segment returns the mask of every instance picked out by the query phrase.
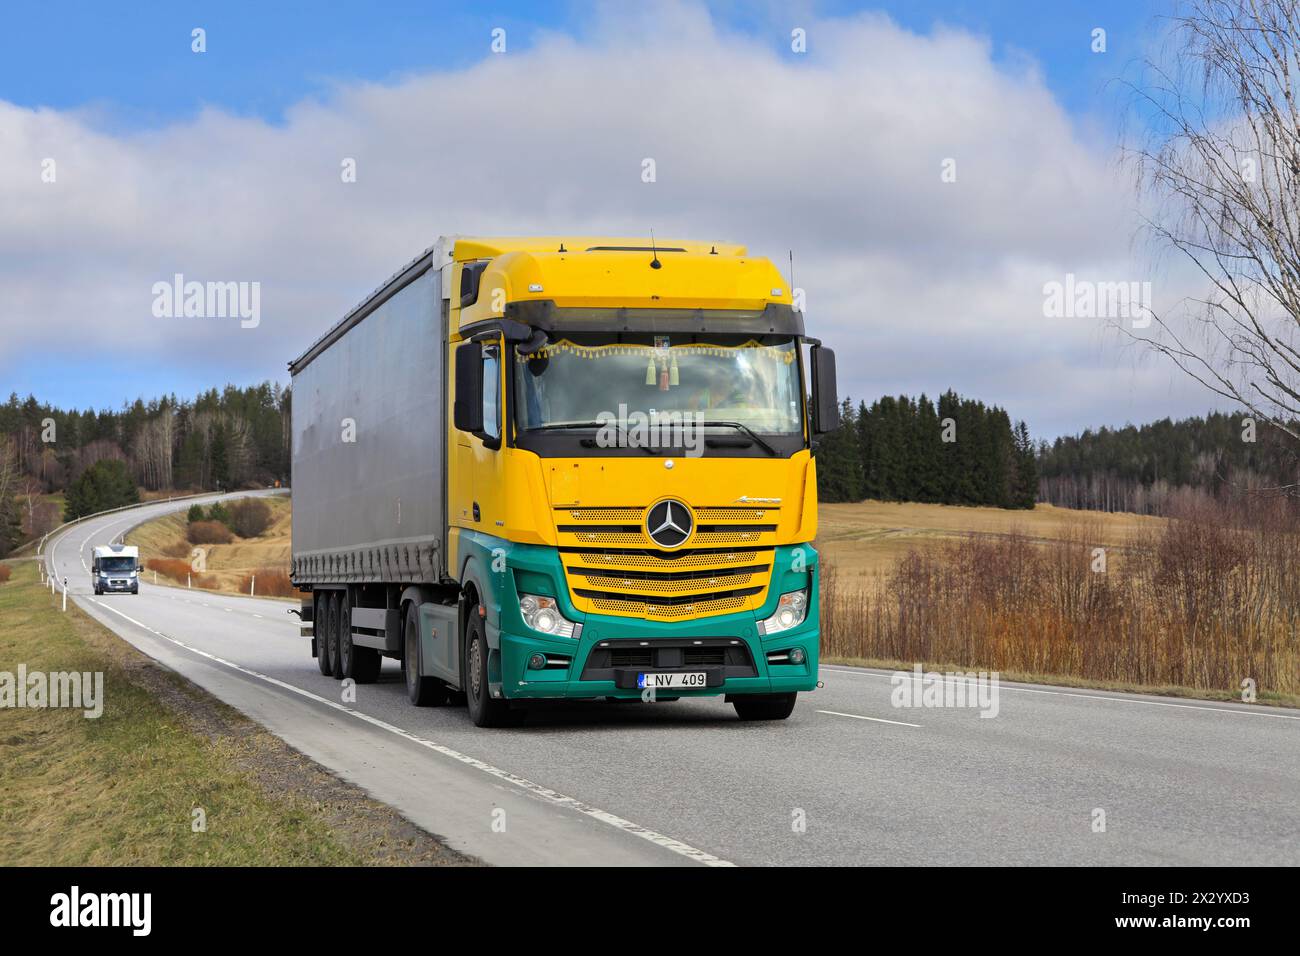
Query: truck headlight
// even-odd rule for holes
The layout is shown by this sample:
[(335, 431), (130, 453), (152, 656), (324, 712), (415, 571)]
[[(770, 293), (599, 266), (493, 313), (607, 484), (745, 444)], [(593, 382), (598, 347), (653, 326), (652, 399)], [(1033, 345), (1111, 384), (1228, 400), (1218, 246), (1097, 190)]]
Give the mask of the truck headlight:
[(563, 617), (554, 598), (529, 594), (521, 594), (519, 601), (521, 615), (529, 628), (544, 634), (561, 637), (577, 637), (580, 632), (580, 626)]
[(808, 599), (807, 589), (781, 594), (775, 613), (758, 624), (759, 634), (765, 636), (789, 630), (801, 624), (806, 619)]

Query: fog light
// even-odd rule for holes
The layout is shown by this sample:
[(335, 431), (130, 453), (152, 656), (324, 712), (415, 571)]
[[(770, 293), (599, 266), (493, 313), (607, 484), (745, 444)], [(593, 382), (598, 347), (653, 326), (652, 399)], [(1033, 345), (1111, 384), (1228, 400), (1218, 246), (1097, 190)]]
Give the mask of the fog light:
[(805, 663), (806, 655), (804, 649), (800, 647), (794, 647), (789, 652), (788, 658), (790, 663), (798, 665)]
[(545, 668), (547, 663), (546, 657), (542, 654), (538, 653), (533, 653), (528, 660), (528, 668), (534, 670), (541, 670)]

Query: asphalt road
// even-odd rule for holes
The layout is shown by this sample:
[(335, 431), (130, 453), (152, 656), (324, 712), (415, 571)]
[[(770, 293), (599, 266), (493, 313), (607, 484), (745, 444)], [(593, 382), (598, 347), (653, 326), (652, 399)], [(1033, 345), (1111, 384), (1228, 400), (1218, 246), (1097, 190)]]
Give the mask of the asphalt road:
[[(823, 666), (823, 688), (801, 697), (793, 717), (783, 722), (741, 723), (723, 701), (550, 706), (516, 730), (475, 729), (462, 707), (416, 709), (406, 699), (398, 664), (386, 660), (379, 684), (357, 686), (355, 703), (342, 701), (342, 684), (320, 675), (286, 603), (142, 584), (140, 595), (92, 595), (89, 580), (90, 551), (144, 520), (190, 503), (159, 504), (73, 526), (47, 547), (47, 564), (68, 579), (72, 599), (135, 646), (249, 715), (294, 746), (461, 850), (497, 864), (722, 865), (818, 864), (1037, 865), (1300, 864), (1300, 712), (1003, 682), (997, 717), (983, 719), (975, 709), (895, 708), (888, 672)], [(1095, 832), (1098, 809), (1105, 811), (1105, 832)]]

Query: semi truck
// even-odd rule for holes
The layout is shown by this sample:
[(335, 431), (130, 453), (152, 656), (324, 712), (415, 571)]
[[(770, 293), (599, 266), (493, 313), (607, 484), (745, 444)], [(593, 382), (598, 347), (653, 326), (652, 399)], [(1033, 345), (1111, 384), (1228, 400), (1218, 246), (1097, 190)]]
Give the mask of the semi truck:
[(139, 594), (139, 573), (144, 569), (140, 563), (138, 547), (121, 544), (95, 546), (92, 553), (91, 575), (93, 592), (97, 595), (112, 592)]
[(532, 702), (547, 699), (672, 700), (723, 694), (743, 720), (783, 719), (818, 681), (818, 554), (814, 438), (838, 426), (834, 352), (807, 335), (790, 287), (772, 263), (738, 245), (575, 236), (528, 238), (445, 236), (391, 277), (292, 361), (292, 581), (301, 594), (301, 628), (322, 675), (373, 683), (385, 657), (401, 662), (408, 698), (418, 706), (464, 702), (476, 726), (517, 725)]

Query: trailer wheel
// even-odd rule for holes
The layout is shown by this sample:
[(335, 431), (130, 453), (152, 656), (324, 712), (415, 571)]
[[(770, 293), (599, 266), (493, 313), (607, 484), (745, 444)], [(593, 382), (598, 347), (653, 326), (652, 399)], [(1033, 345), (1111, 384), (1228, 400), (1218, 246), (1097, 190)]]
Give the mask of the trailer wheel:
[(760, 720), (779, 720), (789, 718), (796, 704), (797, 692), (787, 694), (744, 696), (738, 696), (732, 702), (740, 721)]
[(378, 678), (381, 668), (382, 659), (379, 651), (373, 648), (355, 646), (352, 637), (350, 619), (351, 604), (345, 595), (340, 616), (340, 643), (343, 677), (352, 679), (358, 684), (374, 683)]
[(350, 600), (345, 589), (339, 600), (339, 614), (336, 626), (338, 635), (338, 664), (336, 677), (355, 679), (354, 669), (355, 665), (354, 650), (351, 634), (351, 609)]
[(327, 635), (328, 631), (328, 596), (322, 592), (318, 592), (313, 595), (313, 608), (312, 613), (314, 642), (316, 646), (316, 656), (320, 673), (324, 676), (331, 676), (331, 665), (329, 660)]
[(491, 698), (487, 669), (489, 648), (487, 644), (483, 622), (477, 615), (471, 615), (466, 631), (464, 676), (468, 710), (473, 723), (480, 727), (493, 727), (516, 726), (522, 723), (525, 715), (524, 710), (512, 709), (507, 700)]
[(419, 629), (416, 605), (412, 603), (408, 605), (403, 632), (404, 651), (402, 661), (403, 670), (409, 700), (416, 706), (440, 706), (446, 704), (448, 697), (448, 689), (444, 682), (434, 677), (421, 675)]
[(342, 679), (340, 636), (342, 628), (341, 623), (341, 601), (338, 592), (331, 592), (329, 600), (329, 619), (330, 625), (327, 641), (331, 667), (330, 674), (336, 679)]

